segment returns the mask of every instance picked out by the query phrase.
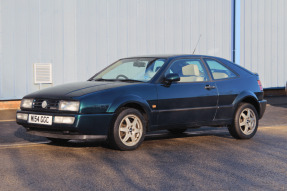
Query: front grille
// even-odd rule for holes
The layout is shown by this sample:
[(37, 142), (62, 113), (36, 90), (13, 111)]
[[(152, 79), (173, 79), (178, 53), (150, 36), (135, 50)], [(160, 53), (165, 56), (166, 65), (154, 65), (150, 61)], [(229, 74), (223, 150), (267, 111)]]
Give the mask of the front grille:
[[(39, 110), (56, 110), (58, 109), (59, 101), (60, 100), (46, 99), (34, 99), (33, 106), (34, 109)], [(42, 104), (45, 100), (47, 102), (47, 106), (43, 108), (42, 105)]]

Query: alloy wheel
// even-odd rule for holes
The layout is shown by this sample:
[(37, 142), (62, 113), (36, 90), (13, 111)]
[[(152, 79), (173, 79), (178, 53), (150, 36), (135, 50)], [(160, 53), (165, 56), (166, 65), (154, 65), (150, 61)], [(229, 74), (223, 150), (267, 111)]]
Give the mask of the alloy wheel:
[(139, 117), (135, 115), (131, 114), (126, 116), (125, 116), (120, 123), (119, 128), (119, 136), (122, 143), (127, 146), (133, 146), (137, 144), (141, 138), (143, 133), (143, 126), (141, 121)]
[(256, 125), (256, 116), (252, 109), (248, 108), (245, 108), (241, 113), (239, 119), (239, 123), (240, 129), (245, 135), (249, 135), (252, 134), (255, 129)]

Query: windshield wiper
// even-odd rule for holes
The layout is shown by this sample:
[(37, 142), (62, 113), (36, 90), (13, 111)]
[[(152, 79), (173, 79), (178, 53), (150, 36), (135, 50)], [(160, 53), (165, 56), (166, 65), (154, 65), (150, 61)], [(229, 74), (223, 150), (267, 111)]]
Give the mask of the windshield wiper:
[(129, 82), (145, 82), (143, 81), (131, 79), (107, 79), (99, 78), (94, 80), (95, 81), (114, 81)]
[(98, 78), (98, 79), (93, 80), (95, 81), (118, 81), (115, 79), (109, 79)]
[(117, 79), (117, 81), (128, 82), (145, 82), (143, 81), (131, 79)]

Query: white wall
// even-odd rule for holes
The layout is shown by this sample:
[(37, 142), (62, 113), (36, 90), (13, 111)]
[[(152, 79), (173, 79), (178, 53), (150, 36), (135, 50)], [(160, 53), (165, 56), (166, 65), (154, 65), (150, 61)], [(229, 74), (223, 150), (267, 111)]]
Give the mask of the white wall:
[(240, 64), (250, 70), (259, 73), (264, 88), (277, 87), (284, 87), (287, 80), (287, 29), (287, 0), (241, 0), (241, 37)]
[(53, 63), (53, 85), (76, 81), (86, 80), (94, 74), (112, 62), (122, 57), (151, 54), (186, 53), (192, 53), (200, 34), (202, 35), (196, 54), (216, 55), (231, 60), (231, 0), (225, 0), (94, 0), (0, 0), (0, 12), (1, 16), (0, 27), (0, 99), (18, 99), (28, 93), (38, 90), (40, 86), (33, 83), (33, 63)]

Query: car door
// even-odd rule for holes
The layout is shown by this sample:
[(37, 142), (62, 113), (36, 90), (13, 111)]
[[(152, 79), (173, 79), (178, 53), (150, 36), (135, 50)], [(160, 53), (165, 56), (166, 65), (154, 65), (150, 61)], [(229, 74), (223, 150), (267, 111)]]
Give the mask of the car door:
[(200, 59), (190, 58), (192, 59), (182, 59), (174, 60), (167, 69), (164, 74), (165, 75), (172, 73), (177, 73), (180, 77), (180, 81), (174, 82), (168, 86), (161, 84), (157, 84), (158, 96), (158, 126), (183, 125), (195, 125), (201, 122), (208, 122), (212, 121), (215, 115), (217, 103), (218, 95), (215, 83), (211, 81), (206, 68)]

